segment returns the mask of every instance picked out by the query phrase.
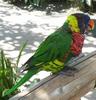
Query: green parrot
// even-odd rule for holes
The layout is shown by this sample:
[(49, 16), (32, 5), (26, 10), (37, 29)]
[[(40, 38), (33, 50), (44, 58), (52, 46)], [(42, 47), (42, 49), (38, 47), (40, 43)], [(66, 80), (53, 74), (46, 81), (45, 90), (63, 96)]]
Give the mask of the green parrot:
[(73, 39), (72, 31), (74, 34), (74, 30), (76, 32), (78, 32), (78, 34), (81, 34), (80, 31), (78, 24), (78, 20), (77, 19), (74, 15), (70, 15), (62, 26), (53, 33), (46, 38), (40, 45), (32, 57), (30, 58), (29, 59), (23, 66), (25, 68), (24, 71), (27, 70), (28, 70), (27, 72), (21, 80), (15, 84), (12, 88), (4, 92), (3, 96), (9, 95), (13, 92), (19, 87), (27, 81), (34, 75), (39, 72), (43, 70), (53, 72), (51, 73), (55, 74), (63, 70), (66, 63), (74, 56), (74, 52), (72, 52), (72, 50), (74, 51), (73, 48), (74, 50), (73, 46), (71, 49), (71, 45), (74, 43), (75, 39)]

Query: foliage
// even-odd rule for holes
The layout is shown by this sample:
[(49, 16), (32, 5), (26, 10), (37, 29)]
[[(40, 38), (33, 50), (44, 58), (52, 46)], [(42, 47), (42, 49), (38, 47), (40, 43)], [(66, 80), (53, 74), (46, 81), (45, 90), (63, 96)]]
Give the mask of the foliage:
[(44, 10), (48, 13), (45, 14), (51, 14), (51, 11), (62, 11), (64, 9), (69, 9), (71, 7), (77, 7), (81, 10), (85, 12), (91, 12), (89, 13), (94, 12), (96, 11), (96, 6), (95, 8), (96, 2), (95, 0), (3, 0), (6, 1), (22, 8), (30, 11), (34, 9), (43, 10)]
[[(16, 63), (12, 63), (12, 60), (11, 62), (10, 58), (5, 57), (4, 51), (2, 50), (1, 49), (0, 56), (0, 100), (9, 100), (7, 99), (11, 96), (2, 97), (2, 95), (4, 92), (5, 91), (10, 88), (15, 84), (17, 78), (16, 75), (17, 77), (16, 73), (16, 69), (19, 67), (17, 67), (20, 60), (21, 55), (22, 57), (22, 52), (24, 49), (26, 45), (26, 41), (22, 46), (20, 50), (19, 55), (18, 55)], [(16, 92), (17, 94), (17, 91)]]
[(38, 6), (42, 5), (45, 1), (46, 3), (46, 0), (25, 0), (28, 2), (32, 5), (32, 4)]
[(3, 0), (6, 1), (9, 3), (15, 3), (13, 4), (17, 3), (18, 5), (24, 3), (22, 4), (31, 5), (40, 6), (41, 5), (48, 0)]
[[(4, 98), (1, 97), (4, 90), (5, 90), (12, 87), (15, 83), (16, 79), (15, 75), (12, 64), (10, 60), (11, 59), (6, 58), (4, 53), (3, 50), (1, 50), (0, 55), (0, 100), (3, 100)], [(7, 96), (6, 98), (8, 98)], [(7, 99), (5, 99), (5, 100), (6, 100)]]

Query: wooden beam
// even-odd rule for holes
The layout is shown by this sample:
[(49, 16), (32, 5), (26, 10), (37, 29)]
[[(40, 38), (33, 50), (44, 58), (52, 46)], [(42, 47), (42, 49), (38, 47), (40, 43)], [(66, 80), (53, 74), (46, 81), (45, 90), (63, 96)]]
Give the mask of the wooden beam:
[[(70, 67), (74, 67), (78, 68), (79, 72), (75, 73), (75, 75), (70, 77), (68, 76), (57, 74), (59, 75), (54, 75), (50, 76), (43, 80), (38, 84), (34, 87), (30, 88), (23, 92), (18, 94), (15, 96), (9, 99), (10, 100), (55, 100), (53, 99), (58, 100), (79, 100), (81, 96), (82, 96), (86, 93), (92, 88), (94, 87), (94, 82), (96, 79), (96, 52), (93, 52), (92, 54), (82, 58), (81, 59), (70, 64), (69, 65)], [(75, 99), (70, 99), (73, 98)]]
[(85, 85), (80, 89), (78, 90), (80, 91), (76, 91), (76, 94), (72, 97), (69, 98), (69, 100), (81, 100), (79, 99), (83, 96), (89, 91), (93, 88), (94, 88), (95, 82), (94, 80), (90, 82)]

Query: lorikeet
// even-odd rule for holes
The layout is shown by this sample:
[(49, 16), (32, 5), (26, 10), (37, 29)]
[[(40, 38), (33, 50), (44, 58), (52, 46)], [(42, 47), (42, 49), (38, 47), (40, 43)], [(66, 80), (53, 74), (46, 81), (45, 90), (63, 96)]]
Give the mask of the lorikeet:
[[(22, 79), (15, 85), (12, 88), (5, 92), (3, 96), (11, 94), (13, 92), (19, 87), (27, 81), (35, 74), (42, 70), (49, 71), (51, 71), (53, 73), (57, 73), (64, 69), (64, 65), (74, 56), (78, 56), (81, 53), (84, 40), (84, 34), (83, 36), (85, 29), (86, 31), (91, 24), (91, 27), (89, 28), (93, 28), (93, 25), (91, 20), (89, 16), (84, 14), (82, 14), (76, 13), (78, 14), (73, 14), (69, 16), (68, 17), (64, 24), (58, 29), (53, 33), (46, 38), (41, 44), (38, 48), (33, 56), (23, 65), (25, 67), (25, 71), (27, 69), (28, 71)], [(79, 25), (82, 25), (87, 26), (83, 29), (84, 28), (83, 27)], [(79, 21), (78, 15), (81, 18), (82, 18), (82, 20), (80, 19)], [(83, 30), (82, 32), (82, 28)], [(87, 17), (84, 17), (85, 16)]]

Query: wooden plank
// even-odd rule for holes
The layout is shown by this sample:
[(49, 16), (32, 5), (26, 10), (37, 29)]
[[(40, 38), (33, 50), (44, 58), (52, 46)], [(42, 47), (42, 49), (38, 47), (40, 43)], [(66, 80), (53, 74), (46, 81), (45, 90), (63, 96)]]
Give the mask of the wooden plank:
[(68, 99), (70, 100), (81, 100), (79, 99), (83, 96), (89, 91), (93, 88), (94, 88), (95, 84), (95, 80), (92, 81), (85, 85), (81, 88), (80, 89), (79, 91), (76, 91), (76, 94), (72, 97)]
[[(10, 100), (54, 100), (52, 99), (61, 100), (69, 100), (70, 97), (74, 97), (75, 96), (77, 91), (81, 91), (79, 90), (81, 89), (85, 86), (92, 81), (96, 79), (96, 65), (95, 67), (96, 63), (96, 52), (94, 52), (94, 53), (87, 57), (85, 58), (87, 59), (86, 61), (84, 57), (82, 61), (81, 60), (81, 64), (79, 60), (78, 62), (76, 60), (75, 64), (73, 61), (73, 65), (71, 64), (72, 66), (76, 65), (74, 66), (79, 69), (79, 72), (74, 75), (76, 76), (71, 77), (58, 75), (54, 75), (47, 78), (34, 87), (29, 89), (24, 92), (20, 93), (17, 95), (11, 98)], [(79, 64), (77, 63), (79, 62)]]

